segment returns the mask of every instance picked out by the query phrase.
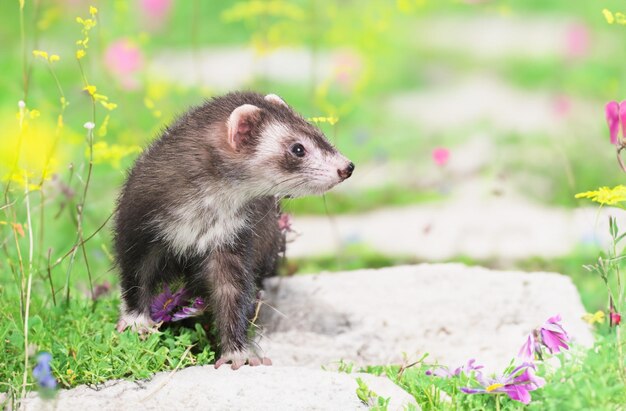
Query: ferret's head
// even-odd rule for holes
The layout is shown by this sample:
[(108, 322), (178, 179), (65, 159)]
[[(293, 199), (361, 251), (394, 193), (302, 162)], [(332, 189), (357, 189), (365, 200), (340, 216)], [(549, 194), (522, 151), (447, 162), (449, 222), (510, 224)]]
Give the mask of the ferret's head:
[(278, 96), (270, 94), (252, 104), (243, 104), (233, 110), (227, 122), (228, 142), (235, 156), (241, 159), (242, 170), (249, 184), (258, 194), (296, 197), (323, 193), (351, 176), (355, 167), (353, 163), (336, 150), (328, 141), (322, 132), (295, 112)]

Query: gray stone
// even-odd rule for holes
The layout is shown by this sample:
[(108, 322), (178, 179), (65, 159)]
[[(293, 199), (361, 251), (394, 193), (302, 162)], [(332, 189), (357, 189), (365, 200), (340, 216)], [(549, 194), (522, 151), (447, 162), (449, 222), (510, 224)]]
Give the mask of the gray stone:
[(279, 365), (331, 366), (341, 359), (360, 365), (403, 363), (405, 354), (410, 361), (426, 353), (430, 354), (429, 361), (457, 367), (473, 357), (492, 371), (504, 367), (517, 354), (529, 332), (553, 315), (561, 314), (566, 329), (577, 345), (590, 346), (593, 338), (588, 326), (581, 318), (585, 312), (576, 289), (569, 278), (560, 274), (492, 271), (484, 268), (453, 264), (423, 265), (412, 266), (268, 279), (267, 284), (267, 305), (262, 309), (264, 330), (259, 342), (266, 355)]
[(219, 92), (229, 91), (249, 85), (254, 79), (259, 78), (288, 83), (307, 83), (312, 78), (324, 79), (329, 77), (337, 65), (341, 63), (343, 56), (354, 56), (355, 62), (361, 61), (354, 50), (335, 50), (331, 52), (321, 52), (314, 56), (310, 50), (299, 48), (280, 48), (267, 53), (259, 53), (248, 47), (201, 48), (195, 55), (192, 50), (168, 50), (159, 52), (151, 61), (148, 70), (152, 76), (187, 86), (203, 86)]
[(387, 107), (393, 116), (416, 125), (426, 135), (439, 135), (443, 133), (454, 133), (463, 135), (475, 128), (482, 130), (497, 131), (497, 135), (504, 133), (518, 133), (528, 139), (545, 138), (545, 135), (554, 136), (561, 136), (581, 130), (591, 133), (601, 133), (600, 125), (592, 114), (599, 103), (570, 98), (568, 100), (569, 107), (567, 116), (558, 117), (557, 108), (557, 95), (545, 92), (534, 92), (516, 87), (490, 73), (486, 73), (451, 79), (444, 84), (436, 85), (423, 89), (407, 91), (390, 97)]
[(349, 374), (304, 368), (271, 366), (243, 367), (235, 372), (224, 366), (218, 370), (207, 366), (189, 368), (173, 373), (158, 373), (148, 382), (110, 381), (95, 389), (87, 386), (81, 386), (74, 389), (60, 391), (56, 399), (46, 401), (32, 394), (23, 402), (22, 410), (47, 410), (80, 411), (96, 409), (100, 411), (139, 410), (285, 410), (353, 410), (369, 408), (359, 400), (356, 394), (357, 384), (355, 379), (361, 377), (371, 390), (381, 397), (391, 398), (389, 410), (399, 410), (410, 404), (415, 404), (413, 397), (386, 378), (369, 375)]
[(608, 225), (608, 215), (618, 217), (619, 227), (626, 227), (626, 216), (621, 209), (606, 207), (600, 210), (596, 207), (585, 207), (570, 209), (543, 206), (511, 194), (505, 197), (481, 196), (476, 194), (482, 187), (471, 184), (460, 188), (466, 190), (451, 201), (404, 207), (382, 209), (357, 215), (338, 215), (331, 217), (295, 217), (293, 226), (299, 234), (287, 248), (287, 257), (303, 257), (327, 254), (338, 254), (344, 246), (354, 243), (363, 244), (386, 255), (399, 256), (409, 256), (428, 261), (439, 261), (464, 256), (476, 259), (499, 259), (505, 261), (513, 261), (536, 256), (547, 258), (567, 255), (579, 246), (592, 244), (604, 248), (610, 244)]

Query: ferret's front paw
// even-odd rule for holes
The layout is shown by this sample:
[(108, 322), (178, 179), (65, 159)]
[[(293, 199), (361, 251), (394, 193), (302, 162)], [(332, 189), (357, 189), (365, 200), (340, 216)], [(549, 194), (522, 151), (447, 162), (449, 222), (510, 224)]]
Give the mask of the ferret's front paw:
[(227, 363), (231, 363), (231, 369), (236, 370), (247, 363), (251, 366), (267, 365), (268, 366), (273, 365), (270, 359), (266, 357), (260, 357), (251, 353), (247, 351), (229, 351), (223, 353), (221, 357), (216, 362), (214, 366), (216, 369), (223, 365)]
[(118, 320), (116, 328), (118, 332), (122, 332), (128, 328), (142, 335), (154, 332), (158, 329), (158, 324), (153, 321), (149, 316), (145, 314), (123, 313)]

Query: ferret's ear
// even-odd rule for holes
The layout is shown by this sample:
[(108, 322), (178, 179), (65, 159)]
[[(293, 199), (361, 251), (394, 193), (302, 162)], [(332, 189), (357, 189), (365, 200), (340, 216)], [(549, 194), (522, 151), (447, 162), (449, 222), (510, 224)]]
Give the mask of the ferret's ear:
[(257, 124), (261, 117), (261, 110), (259, 107), (249, 104), (245, 104), (236, 108), (230, 115), (227, 123), (228, 129), (228, 144), (236, 151), (244, 141), (249, 138), (256, 123)]
[(280, 105), (285, 107), (289, 107), (288, 106), (278, 95), (274, 94), (269, 94), (264, 97), (264, 99), (267, 101), (274, 104)]

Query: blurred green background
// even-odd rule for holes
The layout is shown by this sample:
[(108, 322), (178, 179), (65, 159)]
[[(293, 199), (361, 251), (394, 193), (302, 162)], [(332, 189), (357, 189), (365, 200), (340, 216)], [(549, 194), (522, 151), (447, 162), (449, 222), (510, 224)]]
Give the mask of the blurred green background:
[[(353, 178), (323, 198), (296, 199), (285, 204), (298, 228), (298, 218), (324, 218), (408, 206), (442, 209), (451, 204), (467, 205), (468, 220), (481, 213), (483, 204), (519, 205), (537, 211), (572, 216), (583, 203), (573, 198), (576, 193), (622, 182), (604, 123), (604, 104), (626, 94), (626, 80), (622, 57), (626, 26), (608, 23), (601, 10), (620, 11), (621, 1), (524, 0), (464, 1), (400, 0), (396, 1), (316, 0), (282, 1), (57, 0), (25, 1), (22, 14), (19, 1), (0, 1), (0, 174), (4, 196), (0, 225), (3, 258), (0, 262), (0, 316), (6, 324), (18, 324), (24, 301), (24, 270), (29, 250), (28, 227), (33, 228), (33, 284), (31, 314), (43, 315), (49, 308), (65, 296), (87, 299), (97, 284), (113, 290), (118, 281), (112, 267), (109, 218), (126, 170), (143, 147), (178, 115), (214, 95), (241, 88), (279, 95), (306, 117), (314, 119), (332, 142), (358, 166)], [(284, 269), (286, 273), (382, 266), (421, 261), (457, 261), (500, 268), (557, 271), (572, 276), (589, 311), (606, 308), (602, 283), (581, 267), (593, 261), (606, 242), (593, 229), (595, 220), (589, 219), (590, 232), (572, 239), (568, 230), (562, 232), (572, 246), (553, 255), (520, 252), (512, 259), (497, 253), (454, 252), (444, 255), (382, 251), (358, 238), (346, 240), (331, 252), (296, 254)], [(89, 168), (89, 140), (84, 124), (93, 121), (93, 168), (82, 217), (77, 217), (76, 206), (81, 205)], [(48, 271), (49, 264), (68, 254), (76, 243), (78, 219), (86, 237), (93, 236), (73, 259), (66, 257)], [(28, 226), (24, 190), (37, 192), (31, 199), (32, 223)], [(435, 213), (434, 221), (423, 226), (424, 236), (447, 215)], [(87, 86), (96, 86), (97, 101), (94, 105)], [(82, 34), (89, 17), (97, 24)], [(481, 227), (474, 227), (476, 240), (482, 242)], [(115, 299), (107, 318), (114, 321)], [(77, 50), (84, 50), (85, 56), (77, 60)], [(99, 9), (91, 17), (89, 6)]]
[[(322, 118), (318, 125), (359, 168), (353, 179), (325, 197), (293, 200), (285, 206), (296, 218), (305, 214), (333, 215), (415, 204), (442, 204), (504, 197), (513, 202), (528, 200), (546, 207), (576, 207), (575, 193), (621, 182), (603, 124), (603, 105), (626, 92), (621, 59), (624, 26), (607, 24), (601, 9), (619, 10), (620, 2), (521, 1), (366, 1), (136, 1), (85, 2), (77, 1), (26, 1), (22, 17), (18, 1), (1, 2), (0, 116), (4, 125), (0, 142), (0, 171), (6, 183), (13, 176), (6, 201), (20, 201), (25, 171), (36, 189), (44, 174), (44, 207), (35, 203), (36, 222), (44, 221), (44, 230), (33, 224), (38, 240), (34, 260), (43, 278), (48, 249), (53, 262), (70, 250), (75, 241), (76, 209), (85, 182), (88, 154), (85, 122), (94, 121), (94, 168), (84, 212), (84, 233), (94, 233), (109, 216), (126, 170), (140, 150), (179, 114), (208, 97), (235, 89), (249, 89), (280, 95), (307, 118)], [(530, 255), (513, 262), (499, 256), (454, 255), (443, 258), (406, 255), (387, 256), (369, 246), (353, 246), (293, 263), (288, 272), (386, 265), (409, 261), (456, 260), (504, 268), (552, 269), (572, 275), (581, 286), (588, 277), (581, 266), (596, 254), (600, 242), (581, 237), (579, 246), (555, 260)], [(87, 244), (87, 256), (92, 258), (93, 282), (117, 282), (111, 268), (109, 230), (105, 227)], [(7, 259), (0, 261), (4, 293), (11, 291), (14, 278), (11, 214), (1, 226)], [(84, 38), (77, 17), (88, 19), (91, 4), (99, 9), (85, 49), (76, 42)], [(594, 278), (583, 288), (583, 297), (590, 310), (604, 307), (604, 297), (597, 295)], [(94, 111), (85, 85), (92, 85), (116, 107), (110, 111), (98, 102)], [(57, 290), (66, 286), (67, 259), (52, 270), (52, 282)], [(71, 287), (87, 287), (85, 268), (80, 263), (70, 279)], [(26, 102), (24, 138), (20, 138), (18, 101)], [(449, 152), (449, 160), (439, 164), (432, 157), (436, 148)], [(24, 207), (15, 207), (15, 221), (26, 227)], [(33, 56), (33, 49), (47, 52), (49, 59)], [(75, 52), (83, 48), (82, 73)], [(27, 247), (27, 237), (17, 236), (22, 247)], [(61, 93), (69, 104), (62, 108)], [(42, 280), (35, 287), (48, 287)]]

